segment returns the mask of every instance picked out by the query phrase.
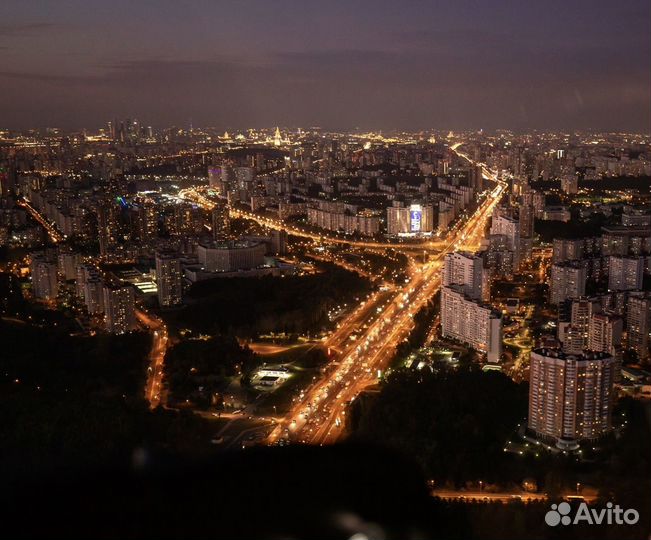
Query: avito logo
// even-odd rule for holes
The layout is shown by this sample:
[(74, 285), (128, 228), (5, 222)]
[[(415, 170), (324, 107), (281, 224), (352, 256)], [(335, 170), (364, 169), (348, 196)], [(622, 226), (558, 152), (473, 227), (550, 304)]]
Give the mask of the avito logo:
[(557, 505), (552, 503), (551, 508), (545, 515), (545, 523), (550, 526), (577, 524), (585, 523), (591, 525), (599, 525), (603, 524), (614, 525), (635, 525), (639, 520), (639, 514), (637, 510), (633, 509), (623, 509), (618, 505), (614, 505), (610, 502), (606, 503), (606, 508), (596, 509), (591, 509), (584, 501), (580, 504), (572, 518), (571, 515), (572, 508), (569, 503), (564, 502)]

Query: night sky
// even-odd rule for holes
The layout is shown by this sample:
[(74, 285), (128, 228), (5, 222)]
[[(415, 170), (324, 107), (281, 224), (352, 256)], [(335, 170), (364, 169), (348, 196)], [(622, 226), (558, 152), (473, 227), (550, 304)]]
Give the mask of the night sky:
[(68, 128), (97, 127), (114, 118), (134, 117), (155, 127), (196, 125), (232, 129), (259, 126), (319, 126), (332, 129), (557, 129), (599, 129), (649, 132), (651, 122), (651, 2), (647, 0), (543, 0), (316, 1), (250, 0), (216, 1), (49, 1), (1, 0), (0, 5), (0, 128), (59, 127)]

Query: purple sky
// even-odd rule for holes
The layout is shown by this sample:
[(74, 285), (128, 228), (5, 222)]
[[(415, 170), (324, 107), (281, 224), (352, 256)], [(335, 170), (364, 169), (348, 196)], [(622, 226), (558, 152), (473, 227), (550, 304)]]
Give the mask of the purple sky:
[(647, 0), (556, 0), (336, 1), (233, 0), (189, 1), (71, 1), (1, 0), (0, 5), (0, 127), (19, 128), (49, 126), (69, 128), (96, 127), (113, 118), (135, 117), (158, 128), (170, 124), (225, 127), (320, 125), (327, 128), (400, 129), (605, 129), (649, 132), (651, 124), (651, 2)]

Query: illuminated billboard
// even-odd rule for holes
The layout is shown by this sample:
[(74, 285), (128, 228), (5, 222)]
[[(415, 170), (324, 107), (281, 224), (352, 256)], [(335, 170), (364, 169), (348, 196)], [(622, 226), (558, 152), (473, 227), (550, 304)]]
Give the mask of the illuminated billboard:
[(422, 207), (419, 205), (411, 205), (410, 210), (410, 232), (417, 233), (421, 231), (422, 227)]

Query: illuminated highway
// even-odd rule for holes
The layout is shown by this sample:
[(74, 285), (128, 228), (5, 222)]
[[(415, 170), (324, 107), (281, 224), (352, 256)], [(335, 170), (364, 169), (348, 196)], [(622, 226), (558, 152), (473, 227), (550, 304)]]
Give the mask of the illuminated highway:
[[(379, 376), (386, 368), (398, 344), (407, 337), (413, 326), (413, 316), (430, 301), (440, 287), (440, 271), (444, 256), (451, 251), (476, 248), (481, 241), (487, 220), (504, 192), (506, 185), (498, 180), (498, 175), (483, 167), (484, 175), (498, 183), (489, 196), (475, 213), (464, 222), (460, 221), (443, 240), (413, 245), (398, 243), (383, 243), (371, 241), (353, 241), (314, 233), (278, 220), (231, 208), (231, 216), (249, 219), (269, 228), (286, 230), (289, 234), (310, 239), (318, 243), (338, 243), (367, 248), (393, 248), (397, 250), (436, 250), (436, 254), (424, 265), (409, 265), (407, 284), (395, 290), (375, 293), (340, 323), (335, 331), (325, 340), (324, 345), (340, 354), (340, 359), (332, 364), (326, 375), (301, 393), (285, 418), (281, 420), (268, 437), (267, 442), (271, 444), (282, 438), (314, 444), (333, 443), (342, 433), (347, 406), (365, 388), (377, 382)], [(202, 193), (201, 187), (179, 191), (179, 196), (209, 209), (214, 207), (215, 202)], [(475, 163), (456, 149), (461, 145), (456, 143), (450, 149), (470, 162)]]
[(46, 231), (50, 237), (53, 243), (58, 243), (64, 240), (65, 236), (62, 234), (51, 224), (33, 207), (25, 200), (18, 200), (16, 204), (26, 209), (30, 214)]
[[(386, 369), (397, 345), (406, 338), (413, 327), (413, 316), (430, 301), (440, 286), (440, 271), (445, 253), (477, 245), (481, 240), (486, 222), (504, 192), (505, 184), (499, 183), (490, 196), (471, 218), (459, 230), (449, 234), (445, 248), (426, 264), (412, 270), (409, 283), (392, 294), (391, 299), (378, 308), (378, 315), (359, 337), (344, 349), (339, 362), (327, 376), (301, 395), (284, 420), (273, 430), (268, 439), (269, 444), (284, 437), (297, 441), (314, 444), (325, 444), (335, 442), (342, 433), (347, 405), (364, 389), (378, 380), (378, 375)], [(354, 325), (346, 323), (336, 331), (341, 335), (353, 335), (356, 329)]]
[(141, 310), (137, 309), (136, 314), (139, 321), (153, 332), (153, 340), (149, 358), (150, 362), (148, 367), (147, 380), (145, 388), (145, 397), (149, 402), (152, 409), (160, 405), (165, 405), (165, 394), (162, 386), (163, 372), (163, 367), (168, 344), (168, 334), (167, 329), (162, 320), (152, 315)]

